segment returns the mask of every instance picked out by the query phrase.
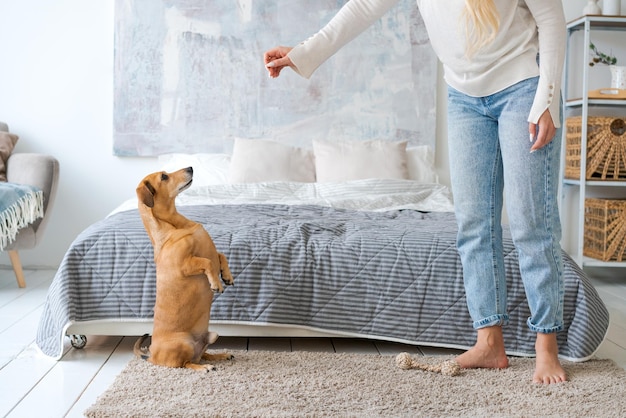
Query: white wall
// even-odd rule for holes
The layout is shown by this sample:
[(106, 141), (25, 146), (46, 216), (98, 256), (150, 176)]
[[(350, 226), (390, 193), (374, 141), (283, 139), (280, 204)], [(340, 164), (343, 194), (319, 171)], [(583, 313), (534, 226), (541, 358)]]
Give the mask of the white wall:
[[(119, 158), (112, 155), (114, 1), (57, 0), (53, 2), (42, 0), (0, 1), (0, 119), (8, 123), (11, 130), (21, 137), (15, 151), (49, 153), (59, 158), (61, 170), (59, 191), (44, 240), (36, 249), (20, 252), (24, 266), (57, 266), (72, 240), (86, 227), (102, 218), (123, 201), (134, 196), (134, 187), (144, 175), (158, 169), (155, 158)], [(446, 138), (446, 91), (439, 68), (438, 92), (437, 150), (436, 159), (441, 182), (449, 184)], [(578, 16), (588, 0), (566, 0), (564, 6), (568, 21)], [(11, 265), (6, 254), (1, 253), (0, 265)]]
[[(39, 152), (52, 154), (59, 159), (61, 175), (58, 194), (44, 239), (36, 249), (20, 252), (24, 266), (57, 266), (73, 239), (88, 225), (103, 217), (123, 200), (133, 196), (135, 186), (144, 175), (155, 167), (155, 160), (112, 157), (113, 55), (113, 1), (60, 0), (52, 2), (41, 0), (1, 1), (0, 6), (0, 119), (8, 123), (11, 130), (20, 136), (15, 152)], [(7, 254), (2, 253), (0, 264), (10, 265)]]

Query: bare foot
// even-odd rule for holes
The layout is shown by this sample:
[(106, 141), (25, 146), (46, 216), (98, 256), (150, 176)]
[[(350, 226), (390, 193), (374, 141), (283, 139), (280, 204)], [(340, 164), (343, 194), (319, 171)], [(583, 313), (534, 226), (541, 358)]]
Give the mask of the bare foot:
[(502, 330), (500, 326), (494, 326), (479, 329), (478, 331), (476, 344), (471, 349), (460, 355), (456, 358), (456, 362), (463, 368), (504, 368), (508, 367), (508, 359), (505, 352)]
[(558, 347), (556, 333), (546, 334), (538, 333), (535, 346), (536, 352), (536, 368), (533, 377), (533, 382), (545, 384), (559, 383), (567, 381), (567, 375), (558, 358)]

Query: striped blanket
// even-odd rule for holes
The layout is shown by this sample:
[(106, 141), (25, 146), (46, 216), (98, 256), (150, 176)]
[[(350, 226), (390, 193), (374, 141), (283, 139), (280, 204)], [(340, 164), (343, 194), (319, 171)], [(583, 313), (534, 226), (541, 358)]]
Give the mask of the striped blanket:
[(4, 182), (0, 182), (0, 250), (4, 250), (9, 245), (13, 242), (19, 230), (27, 226), (43, 216), (43, 191), (33, 186)]

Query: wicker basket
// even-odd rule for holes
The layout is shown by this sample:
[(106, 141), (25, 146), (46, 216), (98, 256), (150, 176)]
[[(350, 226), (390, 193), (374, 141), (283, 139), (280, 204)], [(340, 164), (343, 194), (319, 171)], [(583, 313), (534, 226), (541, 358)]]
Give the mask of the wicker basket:
[(584, 240), (583, 255), (606, 261), (622, 261), (626, 256), (626, 200), (601, 199), (589, 198), (585, 200), (584, 235)]
[[(605, 180), (622, 181), (626, 180), (626, 121), (620, 118), (610, 117), (597, 117), (589, 116), (587, 120), (587, 149), (586, 180)], [(580, 179), (581, 156), (582, 116), (568, 118), (566, 122), (566, 148), (565, 177), (569, 179)]]

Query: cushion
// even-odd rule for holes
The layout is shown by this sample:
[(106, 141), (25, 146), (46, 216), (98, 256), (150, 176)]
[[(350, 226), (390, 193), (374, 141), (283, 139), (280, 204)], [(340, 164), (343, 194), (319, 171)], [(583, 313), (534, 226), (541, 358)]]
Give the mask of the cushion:
[(318, 182), (337, 182), (373, 178), (396, 179), (408, 179), (407, 157), (406, 153), (407, 141), (368, 140), (364, 141), (335, 141), (313, 140), (313, 146), (315, 157), (316, 174)]
[(438, 176), (435, 169), (434, 154), (431, 147), (427, 145), (419, 145), (421, 146), (411, 147), (406, 149), (407, 157), (407, 162), (409, 177), (412, 180), (424, 183), (439, 183)]
[(194, 171), (193, 182), (191, 188), (200, 187), (209, 185), (222, 184), (228, 183), (228, 177), (230, 162), (230, 155), (226, 154), (217, 154), (201, 153), (193, 154), (173, 153), (171, 154), (164, 154), (159, 156), (158, 161), (162, 171), (171, 172), (191, 166)]
[(309, 150), (284, 144), (274, 141), (262, 139), (252, 139), (236, 138), (234, 144), (229, 177), (231, 183), (253, 183), (279, 181), (300, 182), (315, 182), (315, 167), (313, 153)]
[(12, 152), (19, 138), (18, 136), (7, 132), (0, 132), (0, 181), (7, 182), (6, 170), (6, 166), (8, 159)]

